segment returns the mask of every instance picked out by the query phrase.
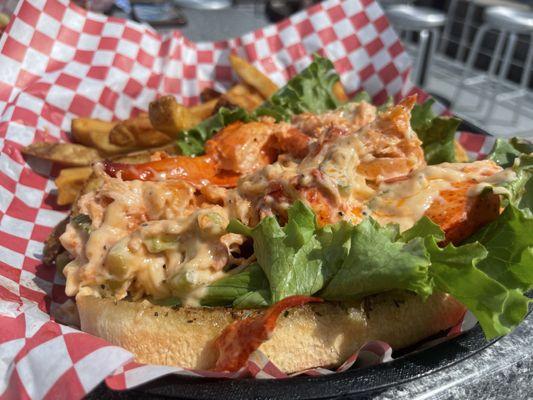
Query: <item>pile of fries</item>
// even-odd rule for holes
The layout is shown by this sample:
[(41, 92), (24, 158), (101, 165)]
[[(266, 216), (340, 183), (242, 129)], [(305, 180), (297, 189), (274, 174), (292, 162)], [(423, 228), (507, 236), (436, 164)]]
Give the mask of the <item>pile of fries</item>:
[[(279, 89), (270, 79), (246, 61), (235, 55), (230, 55), (230, 63), (241, 81), (224, 93), (220, 93), (210, 88), (204, 90), (201, 94), (201, 104), (191, 107), (186, 107), (176, 102), (174, 96), (170, 95), (161, 97), (150, 104), (148, 113), (142, 113), (126, 120), (109, 122), (91, 118), (76, 118), (71, 121), (71, 137), (74, 143), (36, 142), (24, 148), (22, 153), (58, 163), (64, 166), (55, 182), (57, 187), (57, 204), (62, 205), (73, 204), (92, 172), (91, 164), (97, 160), (110, 159), (119, 162), (138, 163), (150, 161), (152, 157), (164, 152), (169, 155), (178, 154), (179, 150), (175, 140), (181, 131), (192, 128), (218, 111), (220, 107), (240, 107), (251, 112)], [(345, 96), (341, 85), (335, 90), (339, 97)]]

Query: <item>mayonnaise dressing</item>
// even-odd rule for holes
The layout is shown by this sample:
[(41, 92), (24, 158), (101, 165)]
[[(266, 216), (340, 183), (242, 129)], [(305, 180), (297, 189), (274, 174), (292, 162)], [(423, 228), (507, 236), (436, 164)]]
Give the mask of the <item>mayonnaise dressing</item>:
[[(453, 188), (453, 183), (458, 182), (470, 181), (481, 182), (474, 188), (486, 185), (499, 184), (513, 178), (512, 174), (505, 170), (500, 172), (501, 169), (492, 162), (484, 160), (471, 163), (444, 163), (437, 165), (427, 166), (414, 172), (409, 178), (392, 183), (381, 183), (375, 196), (369, 203), (369, 207), (372, 217), (382, 224), (395, 223), (399, 224), (402, 231), (410, 228), (421, 218), (434, 201), (438, 200), (442, 191)], [(475, 190), (469, 195), (475, 195)]]
[(468, 196), (477, 196), (482, 193), (485, 189), (489, 188), (492, 189), (495, 194), (509, 196), (510, 194), (509, 190), (500, 185), (516, 180), (517, 178), (516, 172), (509, 168), (501, 171), (493, 175), (488, 177), (482, 182), (470, 188), (467, 193)]

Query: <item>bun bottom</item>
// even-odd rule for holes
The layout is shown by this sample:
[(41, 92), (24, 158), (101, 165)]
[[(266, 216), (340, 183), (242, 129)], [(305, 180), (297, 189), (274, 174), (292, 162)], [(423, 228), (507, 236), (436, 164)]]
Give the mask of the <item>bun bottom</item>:
[[(458, 323), (466, 309), (449, 295), (441, 293), (432, 294), (425, 302), (418, 296), (403, 292), (385, 294), (368, 297), (359, 302), (311, 304), (291, 309), (279, 317), (277, 326), (272, 337), (259, 348), (282, 371), (290, 373), (316, 367), (334, 368), (339, 365), (367, 341), (380, 340), (389, 343), (394, 350), (407, 347)], [(77, 301), (82, 330), (105, 339), (132, 352), (138, 362), (175, 366), (204, 370), (212, 368), (218, 356), (213, 344), (224, 328), (233, 321), (257, 314), (261, 310), (234, 310), (230, 308), (173, 308), (154, 305), (146, 301), (140, 302), (118, 301), (81, 296)]]

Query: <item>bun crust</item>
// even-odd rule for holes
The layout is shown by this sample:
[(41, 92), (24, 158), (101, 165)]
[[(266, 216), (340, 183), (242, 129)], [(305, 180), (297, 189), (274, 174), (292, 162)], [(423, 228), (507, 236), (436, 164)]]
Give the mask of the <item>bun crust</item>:
[[(394, 350), (406, 347), (452, 326), (459, 322), (465, 311), (464, 307), (449, 295), (440, 293), (433, 294), (425, 302), (417, 296), (403, 292), (384, 294), (368, 297), (361, 301), (348, 304), (332, 303), (311, 304), (291, 309), (279, 318), (277, 326), (271, 339), (261, 345), (260, 350), (284, 372), (290, 373), (316, 367), (334, 367), (339, 365), (368, 340), (381, 340), (390, 344)], [(196, 369), (209, 369), (214, 366), (217, 356), (213, 343), (225, 327), (233, 321), (257, 314), (261, 310), (236, 310), (229, 308), (173, 308), (154, 305), (146, 301), (140, 302), (118, 301), (80, 296), (77, 300), (82, 330), (103, 338), (132, 352), (138, 362), (167, 365), (174, 365)]]

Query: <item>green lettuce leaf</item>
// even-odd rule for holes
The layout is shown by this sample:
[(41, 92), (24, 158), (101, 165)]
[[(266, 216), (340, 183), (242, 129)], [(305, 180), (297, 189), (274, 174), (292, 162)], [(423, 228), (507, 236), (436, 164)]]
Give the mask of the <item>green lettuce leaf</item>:
[(533, 209), (533, 154), (529, 154), (527, 155), (523, 154), (514, 160), (512, 168), (516, 175), (516, 179), (503, 185), (509, 192), (509, 202), (527, 213), (531, 214)]
[(270, 297), (270, 291), (268, 287), (268, 281), (264, 280), (267, 284), (266, 289), (251, 291), (240, 296), (234, 300), (232, 306), (237, 309), (254, 308), (266, 307), (271, 304)]
[(269, 283), (261, 267), (256, 263), (247, 266), (243, 271), (232, 275), (229, 275), (215, 282), (207, 287), (205, 295), (201, 300), (202, 306), (224, 306), (239, 305), (236, 308), (267, 306), (270, 302)]
[(481, 243), (472, 243), (457, 247), (450, 244), (444, 248), (439, 247), (434, 237), (428, 237), (425, 242), (427, 250), (430, 255), (431, 263), (430, 273), (435, 283), (436, 289), (450, 294), (464, 305), (475, 315), (488, 339), (507, 334), (522, 321), (527, 313), (529, 300), (524, 296), (520, 290), (507, 288), (477, 267), (478, 263), (489, 255)]
[(317, 237), (321, 245), (310, 255), (314, 259), (318, 259), (322, 260), (323, 265), (322, 272), (324, 284), (325, 287), (341, 268), (350, 251), (351, 243), (351, 234), (354, 226), (344, 220), (336, 224), (325, 226), (317, 232)]
[(350, 103), (358, 103), (364, 101), (368, 103), (370, 103), (372, 102), (372, 98), (370, 97), (369, 93), (363, 90), (355, 94), (353, 98), (350, 101)]
[(519, 289), (525, 292), (533, 287), (533, 218), (510, 204), (499, 217), (469, 239), (473, 242), (477, 241), (482, 244), (488, 252), (487, 257), (477, 263), (477, 267), (488, 275), (510, 289)]
[(327, 286), (320, 292), (320, 296), (329, 300), (344, 300), (357, 299), (369, 295), (399, 289), (410, 290), (426, 298), (432, 291), (432, 286), (428, 276), (428, 270), (430, 263), (424, 248), (424, 241), (420, 238), (415, 238), (406, 243), (394, 240), (391, 228), (382, 227), (371, 219), (366, 219), (351, 229), (349, 251), (342, 264)]
[(494, 146), (491, 151), (487, 158), (494, 161), (501, 166), (505, 168), (512, 166), (515, 159), (521, 154), (509, 141), (504, 139), (498, 138), (495, 142)]
[(515, 137), (514, 137), (509, 140), (510, 144), (519, 152), (523, 154), (529, 154), (533, 153), (533, 142), (527, 139)]
[(204, 151), (204, 145), (207, 140), (224, 127), (236, 121), (242, 121), (247, 122), (252, 120), (246, 111), (240, 108), (234, 109), (230, 109), (223, 107), (218, 110), (216, 114), (203, 121), (194, 128), (180, 132), (177, 142), (183, 154), (188, 156), (201, 155)]
[(252, 229), (233, 219), (228, 230), (252, 237), (258, 265), (264, 273), (261, 279), (262, 286), (239, 285), (239, 291), (233, 290), (222, 303), (232, 303), (234, 307), (259, 306), (275, 302), (294, 294), (315, 294), (327, 300), (342, 301), (358, 299), (368, 295), (395, 290), (408, 290), (425, 298), (435, 290), (449, 293), (466, 306), (478, 319), (487, 337), (491, 338), (510, 332), (526, 316), (529, 300), (523, 292), (533, 287), (533, 216), (511, 204), (497, 220), (483, 228), (471, 238), (472, 242), (458, 247), (451, 245), (441, 248), (437, 245), (444, 237), (442, 230), (425, 216), (410, 229), (400, 234), (394, 225), (381, 226), (369, 217), (357, 225), (341, 222), (321, 228), (317, 228), (313, 211), (302, 202), (296, 202), (289, 210), (289, 222), (282, 228), (274, 217), (266, 218)]
[(461, 121), (456, 118), (435, 116), (431, 108), (435, 101), (432, 98), (424, 103), (415, 105), (412, 111), (411, 118), (411, 125), (421, 141), (427, 163), (431, 165), (446, 162), (455, 162), (455, 149), (454, 145), (455, 133)]
[(533, 142), (525, 139), (515, 137), (508, 140), (502, 139), (500, 138), (496, 139), (495, 143), (487, 158), (492, 160), (504, 168), (512, 167), (514, 165), (514, 161), (521, 156), (531, 155), (533, 152)]
[(324, 288), (320, 294), (324, 298), (332, 300), (343, 300), (360, 298), (367, 295), (397, 289), (411, 290), (425, 297), (431, 293), (431, 283), (428, 278), (429, 261), (420, 238), (415, 238), (407, 243), (398, 241), (398, 226), (381, 226), (369, 218), (356, 226), (343, 222), (317, 229), (314, 212), (299, 200), (288, 209), (288, 223), (282, 228), (274, 217), (265, 218), (254, 228), (247, 227), (233, 219), (228, 226), (229, 231), (253, 237), (254, 249), (258, 262), (269, 281), (273, 303), (288, 296), (298, 294), (311, 295)]
[(253, 238), (255, 254), (258, 262), (268, 279), (270, 286), (272, 302), (277, 302), (291, 295), (311, 295), (320, 289), (323, 285), (323, 280), (320, 260), (311, 258), (313, 253), (320, 245), (314, 234), (316, 227), (315, 215), (306, 205), (298, 201), (293, 204), (289, 210), (288, 217), (288, 223), (282, 228), (274, 217), (268, 217), (262, 220), (258, 225), (251, 229), (234, 220), (228, 225), (228, 231), (247, 235)]
[(444, 240), (445, 236), (441, 228), (427, 217), (425, 215), (419, 220), (409, 229), (405, 231), (400, 235), (400, 239), (405, 242), (407, 242), (418, 237), (425, 238), (431, 236), (439, 241)]
[(488, 158), (494, 161), (504, 168), (511, 168), (516, 174), (516, 178), (509, 182), (500, 185), (508, 190), (507, 197), (508, 202), (514, 205), (527, 213), (531, 213), (533, 209), (533, 143), (525, 139), (516, 138), (512, 138), (508, 141), (501, 139), (497, 139), (493, 148)]
[(531, 248), (533, 240), (526, 232), (531, 231), (532, 220), (527, 218), (523, 212), (509, 205), (502, 215), (495, 221), (484, 228), (470, 239), (471, 243), (457, 247), (450, 245), (440, 249), (437, 244), (445, 237), (440, 227), (425, 217), (421, 219), (410, 229), (404, 232), (401, 237), (404, 241), (416, 237), (425, 237), (425, 245), (431, 261), (429, 272), (437, 290), (449, 293), (462, 303), (475, 315), (488, 338), (508, 333), (525, 317), (529, 300), (521, 293), (533, 284), (533, 264), (531, 256)]
[(308, 67), (288, 81), (286, 85), (273, 94), (269, 99), (254, 112), (254, 116), (263, 116), (265, 115), (274, 117), (277, 121), (290, 119), (294, 115), (300, 114), (305, 112), (320, 113), (337, 108), (340, 104), (333, 92), (333, 85), (339, 81), (339, 77), (335, 70), (331, 61), (325, 58), (319, 56), (315, 56), (313, 61)]

